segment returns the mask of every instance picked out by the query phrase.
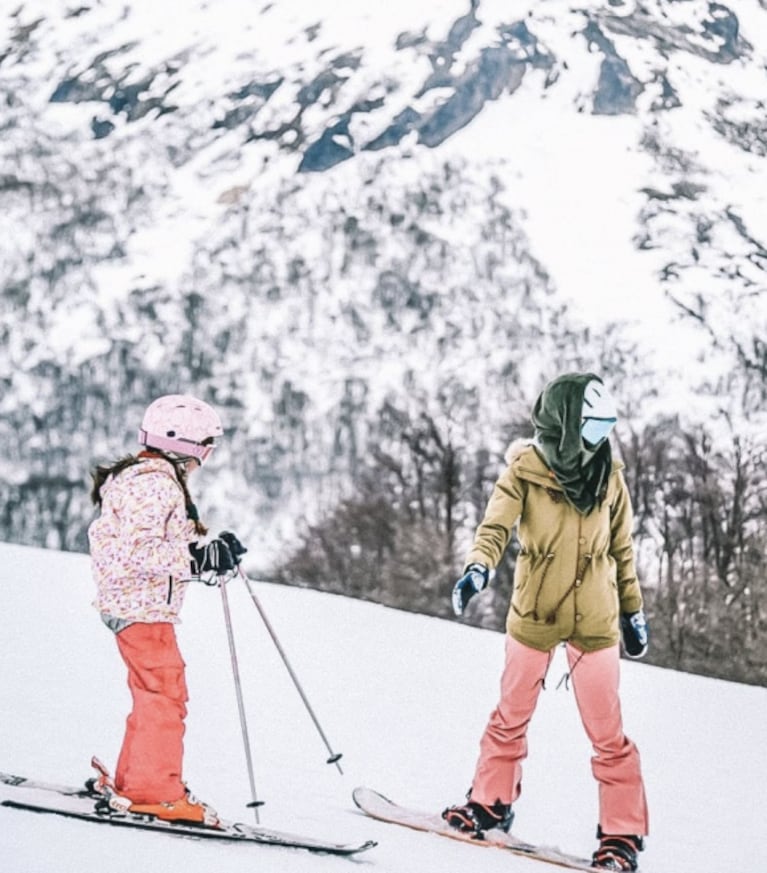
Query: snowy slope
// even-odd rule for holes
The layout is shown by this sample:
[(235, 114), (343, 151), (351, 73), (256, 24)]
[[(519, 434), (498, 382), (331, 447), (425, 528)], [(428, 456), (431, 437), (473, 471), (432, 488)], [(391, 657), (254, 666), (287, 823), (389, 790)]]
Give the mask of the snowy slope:
[[(376, 823), (355, 813), (349, 795), (356, 784), (368, 784), (405, 803), (436, 809), (461, 798), (471, 776), (479, 735), (494, 701), (504, 645), (501, 635), (316, 592), (257, 584), (258, 592), (333, 746), (344, 753), (344, 776), (324, 763), (326, 754), (250, 601), (236, 585), (230, 589), (255, 756), (256, 776), (264, 825), (344, 840), (375, 838), (381, 844), (358, 862), (363, 869), (385, 873), (452, 873), (481, 869), (485, 873), (530, 873), (547, 869), (539, 864)], [(767, 765), (762, 746), (767, 713), (767, 691), (625, 662), (623, 674), (625, 721), (642, 752), (652, 817), (652, 835), (641, 866), (645, 873), (717, 873), (732, 869), (759, 871), (767, 867), (767, 849), (762, 839)], [(113, 642), (89, 604), (92, 592), (87, 557), (0, 544), (1, 582), (0, 769), (68, 784), (83, 779), (93, 752), (114, 764), (128, 702), (121, 667)], [(280, 849), (209, 845), (0, 809), (0, 856), (7, 873), (133, 873), (137, 870), (166, 870), (288, 873), (350, 870), (353, 862)], [(218, 591), (200, 588), (191, 590), (180, 632), (191, 692), (186, 764), (190, 787), (229, 817), (249, 818), (243, 807), (249, 796)], [(586, 854), (592, 850), (597, 792), (590, 776), (588, 747), (578, 723), (572, 693), (554, 688), (565, 669), (561, 651), (555, 660), (530, 733), (531, 751), (515, 826), (520, 835)]]

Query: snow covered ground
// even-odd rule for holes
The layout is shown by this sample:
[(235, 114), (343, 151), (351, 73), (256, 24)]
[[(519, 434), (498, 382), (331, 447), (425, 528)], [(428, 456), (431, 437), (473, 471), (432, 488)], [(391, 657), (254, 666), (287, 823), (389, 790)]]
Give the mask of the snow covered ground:
[[(292, 873), (362, 869), (384, 873), (543, 872), (546, 866), (494, 850), (486, 851), (369, 820), (355, 812), (350, 793), (357, 784), (367, 784), (408, 805), (437, 809), (462, 798), (471, 778), (480, 732), (495, 700), (503, 653), (503, 635), (326, 594), (257, 583), (257, 591), (334, 748), (343, 752), (344, 776), (325, 763), (326, 753), (243, 586), (237, 581), (230, 590), (254, 754), (263, 825), (344, 841), (376, 839), (380, 845), (356, 861), (266, 847), (218, 845), (122, 830), (0, 808), (0, 854), (3, 870), (13, 873), (163, 870)], [(651, 810), (652, 834), (641, 864), (644, 873), (719, 873), (728, 869), (765, 871), (764, 810), (767, 763), (763, 747), (767, 710), (767, 690), (677, 673), (636, 663), (623, 663), (623, 693), (626, 727), (641, 749)], [(129, 703), (121, 664), (110, 635), (91, 608), (92, 587), (87, 557), (0, 543), (2, 669), (0, 676), (0, 769), (53, 782), (76, 783), (87, 777), (89, 757), (95, 752), (113, 767)], [(244, 804), (250, 799), (219, 591), (198, 586), (191, 590), (178, 636), (187, 662), (191, 697), (186, 746), (186, 776), (193, 790), (230, 818), (252, 819)], [(579, 725), (572, 693), (556, 686), (566, 667), (559, 651), (530, 731), (530, 753), (515, 827), (518, 835), (586, 855), (593, 849), (597, 791), (589, 773), (590, 750)]]

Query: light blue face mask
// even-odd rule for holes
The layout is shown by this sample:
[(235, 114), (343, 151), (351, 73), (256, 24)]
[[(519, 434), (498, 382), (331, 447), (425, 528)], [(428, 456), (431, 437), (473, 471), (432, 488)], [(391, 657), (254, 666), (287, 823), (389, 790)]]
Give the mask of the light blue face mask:
[(595, 447), (602, 443), (609, 435), (613, 428), (616, 422), (616, 418), (586, 418), (583, 422), (581, 432), (582, 438), (587, 445), (591, 447)]

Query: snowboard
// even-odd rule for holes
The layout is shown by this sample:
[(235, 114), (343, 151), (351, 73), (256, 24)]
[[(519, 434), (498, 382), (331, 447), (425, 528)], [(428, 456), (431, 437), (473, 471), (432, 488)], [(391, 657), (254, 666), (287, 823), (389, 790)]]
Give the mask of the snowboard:
[(590, 860), (567, 854), (556, 848), (531, 844), (499, 830), (484, 831), (481, 836), (459, 831), (449, 826), (438, 814), (410, 809), (400, 806), (374, 790), (363, 787), (357, 787), (352, 794), (355, 805), (365, 814), (375, 819), (421, 831), (428, 832), (478, 846), (502, 848), (525, 857), (572, 869), (595, 872)]
[(48, 813), (96, 823), (137, 829), (191, 838), (232, 842), (262, 844), (307, 850), (311, 852), (348, 856), (363, 852), (378, 844), (372, 840), (357, 844), (342, 844), (268, 829), (239, 822), (223, 821), (216, 827), (162, 821), (151, 816), (131, 813), (96, 812), (96, 798), (87, 789), (50, 784), (6, 773), (0, 773), (0, 806), (40, 813)]

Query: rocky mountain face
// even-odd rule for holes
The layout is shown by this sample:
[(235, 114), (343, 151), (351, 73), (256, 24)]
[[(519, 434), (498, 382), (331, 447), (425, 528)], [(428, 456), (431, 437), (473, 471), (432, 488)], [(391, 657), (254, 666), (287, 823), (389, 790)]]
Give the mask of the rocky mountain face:
[[(308, 563), (373, 597), (358, 579), (377, 575), (385, 553), (411, 568), (398, 582), (405, 591), (431, 572), (435, 592), (455, 568), (510, 438), (526, 434), (528, 411), (544, 381), (569, 368), (603, 372), (622, 403), (621, 451), (641, 467), (634, 482), (648, 567), (675, 550), (662, 516), (668, 492), (696, 493), (701, 481), (716, 482), (724, 518), (735, 499), (734, 454), (756, 466), (766, 401), (767, 135), (767, 2), (758, 0), (726, 4), (696, 0), (495, 2), (486, 0), (367, 4), (341, 0), (187, 3), (183, 14), (155, 2), (21, 0), (0, 17), (0, 386), (0, 531), (9, 540), (82, 550), (88, 521), (87, 470), (132, 448), (143, 408), (158, 392), (191, 391), (222, 408), (228, 438), (198, 486), (211, 526), (239, 524), (258, 570), (309, 575)], [(368, 556), (364, 567), (326, 551), (294, 553), (310, 529), (320, 541), (328, 518), (337, 538)], [(761, 527), (764, 509), (755, 495), (742, 523)], [(701, 520), (692, 537), (704, 556), (713, 548)], [(723, 558), (723, 585), (743, 577)], [(598, 291), (605, 304), (583, 309)]]

